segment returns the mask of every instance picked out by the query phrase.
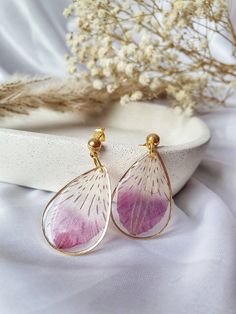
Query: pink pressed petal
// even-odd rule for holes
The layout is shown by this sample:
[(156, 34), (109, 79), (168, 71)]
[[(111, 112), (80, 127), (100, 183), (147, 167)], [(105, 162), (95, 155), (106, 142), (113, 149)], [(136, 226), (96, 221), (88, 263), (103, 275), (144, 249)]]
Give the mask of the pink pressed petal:
[(143, 194), (138, 191), (133, 191), (129, 192), (127, 191), (123, 191), (118, 194), (118, 201), (117, 210), (119, 214), (120, 220), (122, 224), (127, 230), (131, 235), (138, 235), (149, 230), (159, 223), (165, 214), (168, 207), (168, 200), (162, 199), (156, 197), (152, 197)]
[(127, 172), (118, 185), (114, 195), (113, 218), (118, 227), (123, 231), (133, 236), (137, 236), (144, 237), (156, 235), (165, 227), (169, 220), (171, 207), (171, 193), (169, 180), (159, 155), (152, 157), (147, 155), (135, 163)]
[(95, 246), (102, 238), (107, 227), (110, 213), (110, 208), (111, 196), (109, 179), (106, 169), (94, 169), (87, 173), (82, 175), (71, 182), (56, 195), (48, 205), (46, 208), (43, 219), (43, 223), (44, 233), (49, 243), (53, 246), (61, 250), (66, 250), (67, 253), (73, 253), (78, 254), (81, 252), (87, 251)]
[(84, 244), (88, 242), (100, 232), (97, 222), (91, 222), (87, 219), (86, 219), (81, 215), (75, 214), (74, 211), (63, 208), (58, 212), (58, 214), (54, 221), (53, 226), (52, 234), (54, 239), (55, 247), (62, 249), (66, 249), (71, 248), (78, 245)]

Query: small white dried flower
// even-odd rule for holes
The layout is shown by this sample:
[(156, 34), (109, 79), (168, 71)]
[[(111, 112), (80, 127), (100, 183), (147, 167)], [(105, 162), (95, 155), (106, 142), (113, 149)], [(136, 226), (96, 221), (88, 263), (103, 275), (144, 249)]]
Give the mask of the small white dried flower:
[(129, 78), (130, 77), (134, 74), (133, 73), (135, 68), (135, 65), (131, 63), (127, 65), (125, 69), (125, 72)]
[(128, 55), (131, 55), (135, 53), (137, 47), (136, 46), (134, 43), (130, 43), (132, 44), (127, 45), (126, 50)]
[(130, 102), (130, 98), (129, 95), (125, 95), (121, 97), (120, 101), (121, 105), (124, 105)]
[(127, 65), (128, 64), (123, 61), (121, 61), (117, 63), (117, 71), (120, 72), (125, 72)]
[(89, 60), (91, 61), (87, 62), (86, 67), (87, 65), (87, 68), (91, 70), (95, 65), (95, 61), (93, 60)]
[(107, 67), (102, 70), (104, 71), (102, 71), (105, 77), (110, 77), (112, 74), (112, 69), (108, 67)]
[(101, 80), (97, 79), (96, 78), (93, 82), (93, 87), (98, 90), (101, 90), (104, 86), (103, 87), (103, 82)]
[(71, 16), (71, 15), (73, 11), (73, 8), (74, 7), (70, 6), (64, 10), (63, 13), (64, 16), (67, 17)]
[(186, 92), (183, 90), (179, 91), (175, 96), (177, 101), (180, 102), (184, 100), (185, 100), (186, 96)]
[(145, 32), (144, 32), (139, 43), (139, 47), (142, 49), (144, 49), (148, 46), (152, 44), (152, 40), (150, 36), (151, 35), (149, 35)]
[(151, 81), (150, 85), (150, 89), (153, 91), (156, 91), (159, 87), (160, 89), (161, 84), (159, 78), (155, 77), (157, 78), (153, 78)]
[(141, 85), (146, 86), (150, 83), (150, 78), (147, 73), (141, 73), (141, 75), (139, 77), (139, 82)]
[(103, 58), (107, 52), (108, 51), (108, 47), (107, 46), (103, 46), (105, 47), (101, 47), (98, 51), (97, 54), (98, 58)]
[(130, 97), (130, 100), (133, 101), (137, 101), (142, 99), (143, 95), (144, 94), (140, 91), (136, 91), (133, 93), (132, 94)]
[(72, 65), (68, 67), (68, 70), (71, 75), (75, 74), (77, 71), (77, 67), (74, 65)]
[(151, 58), (153, 53), (154, 49), (153, 45), (149, 45), (149, 47), (148, 45), (145, 51), (145, 55), (149, 60)]
[(194, 111), (193, 109), (193, 105), (188, 106), (186, 109), (185, 108), (183, 112), (187, 117), (188, 115), (188, 117), (193, 115)]
[(91, 69), (90, 72), (90, 73), (92, 77), (96, 77), (100, 75), (101, 73), (101, 69), (96, 67), (95, 67)]
[(114, 84), (110, 84), (106, 86), (108, 87), (106, 88), (108, 93), (110, 94), (114, 92), (116, 89), (116, 85)]

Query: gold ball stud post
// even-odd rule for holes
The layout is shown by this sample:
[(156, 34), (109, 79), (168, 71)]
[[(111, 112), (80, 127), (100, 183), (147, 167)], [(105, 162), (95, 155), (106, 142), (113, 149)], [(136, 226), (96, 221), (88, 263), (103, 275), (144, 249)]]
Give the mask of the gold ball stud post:
[(148, 135), (146, 139), (146, 142), (148, 146), (151, 145), (155, 147), (157, 147), (158, 146), (160, 142), (160, 138), (157, 134), (153, 133), (152, 133)]
[(93, 138), (89, 140), (88, 143), (88, 147), (91, 152), (99, 152), (101, 148), (102, 144), (100, 140), (95, 138)]

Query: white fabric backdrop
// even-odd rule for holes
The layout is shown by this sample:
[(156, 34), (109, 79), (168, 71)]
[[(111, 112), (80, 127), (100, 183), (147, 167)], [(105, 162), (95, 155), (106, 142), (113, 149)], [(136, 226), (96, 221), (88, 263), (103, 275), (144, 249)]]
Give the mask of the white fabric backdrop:
[[(49, 193), (1, 183), (0, 192), (0, 314), (7, 314), (68, 314), (100, 313), (115, 314), (150, 314), (154, 313), (163, 314), (235, 314), (236, 310), (236, 207), (236, 168), (235, 164), (236, 150), (236, 110), (230, 109), (204, 116), (212, 131), (213, 137), (203, 162), (187, 185), (175, 198), (176, 205), (171, 225), (161, 238), (150, 241), (135, 241), (122, 236), (111, 226), (103, 244), (95, 253), (81, 257), (65, 257), (56, 253), (47, 246), (42, 236), (40, 225), (42, 209), (50, 197)], [(63, 75), (66, 71), (63, 55), (66, 49), (64, 45), (65, 22), (61, 12), (69, 0), (40, 1), (26, 0), (0, 0), (0, 73), (2, 81), (13, 72), (40, 73)]]

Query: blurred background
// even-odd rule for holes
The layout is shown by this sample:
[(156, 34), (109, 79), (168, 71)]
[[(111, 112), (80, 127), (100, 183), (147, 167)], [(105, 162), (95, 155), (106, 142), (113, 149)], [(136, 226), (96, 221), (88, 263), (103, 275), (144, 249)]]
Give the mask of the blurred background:
[(67, 52), (65, 41), (65, 34), (68, 27), (66, 18), (63, 15), (63, 11), (67, 5), (72, 2), (69, 0), (23, 0), (19, 1), (15, 0), (0, 0), (0, 80), (4, 79), (8, 76), (15, 73), (40, 74), (48, 74), (60, 77), (66, 75), (66, 63), (63, 55)]

